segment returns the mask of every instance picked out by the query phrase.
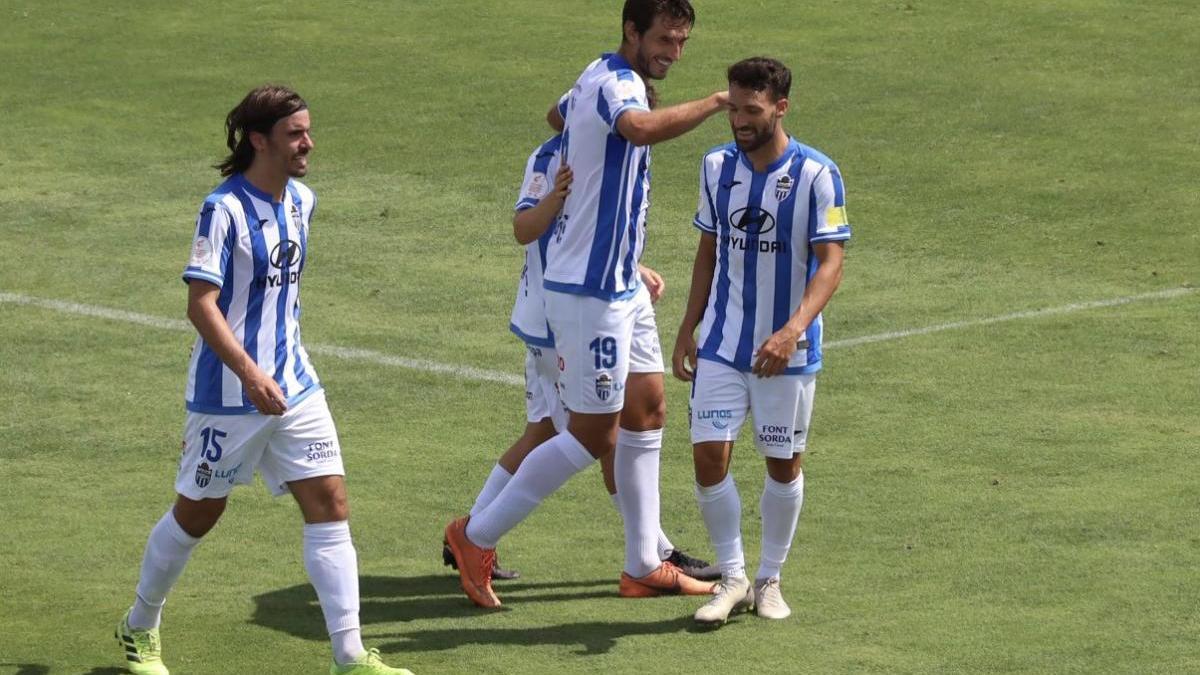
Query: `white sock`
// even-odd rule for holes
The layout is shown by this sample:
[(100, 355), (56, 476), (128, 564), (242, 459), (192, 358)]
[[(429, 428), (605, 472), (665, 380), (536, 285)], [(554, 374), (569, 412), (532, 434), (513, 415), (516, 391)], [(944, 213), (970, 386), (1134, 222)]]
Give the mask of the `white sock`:
[(618, 432), (614, 463), (614, 477), (623, 518), (625, 539), (625, 556), (624, 571), (635, 578), (646, 576), (662, 564), (658, 549), (660, 524), (659, 464), (663, 430), (631, 431), (621, 428)]
[(335, 662), (343, 666), (366, 652), (362, 644), (359, 617), (359, 583), (356, 552), (352, 543), (348, 521), (304, 524), (303, 553), (305, 567), (311, 582), (317, 593), (333, 648)]
[[(659, 525), (657, 548), (658, 550), (658, 557), (660, 561), (665, 561), (675, 549), (673, 544)], [(617, 494), (609, 494), (612, 501), (619, 514), (623, 516), (620, 501)]]
[(767, 475), (760, 503), (762, 516), (762, 553), (756, 579), (778, 578), (791, 547), (803, 501), (804, 476), (802, 472), (797, 479), (790, 483), (779, 483)]
[(502, 466), (496, 464), (484, 484), (469, 514), (473, 516), (488, 506), (509, 482), (512, 477)]
[(727, 474), (724, 480), (714, 486), (704, 487), (696, 483), (696, 495), (700, 510), (716, 554), (718, 565), (723, 575), (733, 578), (745, 578), (745, 563), (740, 530), (741, 510), (740, 498), (732, 474)]
[(201, 540), (187, 534), (174, 518), (173, 509), (168, 509), (151, 531), (145, 549), (134, 605), (129, 618), (130, 627), (141, 629), (159, 628), (161, 613), (167, 595), (178, 579), (186, 565), (193, 549)]
[(543, 500), (560, 487), (571, 477), (596, 461), (569, 432), (563, 431), (535, 449), (528, 455), (510, 481), (488, 506), (470, 518), (465, 532), (472, 543), (483, 548), (494, 548), (501, 537), (529, 515)]
[(659, 560), (666, 560), (675, 549), (673, 544), (668, 538), (660, 525), (657, 538), (657, 551)]

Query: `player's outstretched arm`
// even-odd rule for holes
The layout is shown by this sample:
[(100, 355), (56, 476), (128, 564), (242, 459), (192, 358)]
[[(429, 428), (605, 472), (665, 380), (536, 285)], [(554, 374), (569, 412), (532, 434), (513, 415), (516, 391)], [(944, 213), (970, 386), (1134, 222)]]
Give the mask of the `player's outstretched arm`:
[(672, 373), (678, 379), (684, 381), (694, 380), (698, 349), (694, 333), (702, 318), (707, 304), (716, 264), (716, 236), (705, 231), (701, 235), (696, 254), (686, 309), (679, 330), (672, 357)]
[(807, 284), (799, 307), (784, 325), (759, 347), (752, 371), (762, 377), (769, 377), (781, 373), (786, 367), (797, 348), (797, 341), (805, 332), (810, 324), (823, 309), (838, 287), (843, 276), (844, 244), (839, 242), (813, 244), (813, 251), (818, 263), (817, 271)]
[(682, 135), (698, 126), (709, 117), (726, 109), (728, 105), (728, 91), (718, 91), (704, 98), (650, 111), (644, 110), (629, 110), (619, 116), (616, 127), (623, 138), (638, 146), (650, 145), (672, 139)]
[(534, 206), (519, 211), (514, 214), (513, 222), (514, 238), (523, 245), (531, 243), (543, 234), (556, 218), (570, 192), (570, 186), (574, 176), (569, 166), (562, 165), (557, 172), (553, 189)]
[(286, 400), (278, 384), (264, 372), (248, 354), (237, 339), (217, 304), (220, 288), (213, 284), (196, 279), (189, 279), (189, 288), (187, 316), (205, 342), (242, 382), (248, 397), (260, 413), (270, 415), (280, 415), (287, 410)]

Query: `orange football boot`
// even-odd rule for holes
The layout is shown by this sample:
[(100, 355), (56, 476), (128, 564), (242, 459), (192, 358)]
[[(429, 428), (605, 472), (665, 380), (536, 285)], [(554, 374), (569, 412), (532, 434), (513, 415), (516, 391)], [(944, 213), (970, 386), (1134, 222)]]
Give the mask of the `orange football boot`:
[(642, 598), (663, 595), (707, 595), (712, 593), (716, 585), (710, 582), (700, 581), (686, 575), (677, 567), (669, 562), (663, 562), (660, 566), (645, 576), (638, 578), (631, 577), (628, 573), (622, 572), (619, 588), (619, 596), (630, 598)]
[(449, 546), (457, 564), (462, 589), (477, 607), (494, 608), (501, 606), (501, 602), (492, 589), (491, 584), (491, 575), (495, 560), (495, 549), (484, 549), (475, 545), (467, 538), (465, 530), (469, 517), (465, 516), (452, 521), (445, 529), (445, 540)]

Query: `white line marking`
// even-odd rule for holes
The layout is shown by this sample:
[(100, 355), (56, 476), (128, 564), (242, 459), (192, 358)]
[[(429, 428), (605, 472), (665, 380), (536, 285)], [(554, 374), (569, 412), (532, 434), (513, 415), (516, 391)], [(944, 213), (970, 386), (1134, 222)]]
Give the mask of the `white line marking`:
[[(451, 375), (469, 380), (495, 382), (508, 385), (524, 385), (524, 378), (513, 374), (477, 368), (395, 356), (364, 349), (315, 344), (307, 346), (311, 353), (330, 356), (345, 360), (370, 362), (375, 364), (399, 367), (419, 371)], [(190, 323), (183, 320), (166, 318), (120, 310), (71, 302), (0, 292), (0, 302), (41, 308), (74, 315), (87, 316), (136, 324), (161, 329), (188, 332), (195, 331)]]
[[(962, 321), (833, 341), (824, 343), (825, 349), (850, 347), (957, 329), (987, 325), (1010, 321), (1059, 315), (1092, 309), (1107, 308), (1144, 301), (1174, 298), (1198, 292), (1196, 288), (1184, 287), (1130, 296), (1072, 304), (1056, 307), (1024, 311), (979, 319)], [(371, 350), (319, 344), (308, 347), (312, 353), (346, 360), (359, 361), (420, 371), (450, 375), (470, 380), (493, 382), (511, 385), (524, 385), (523, 378), (509, 373), (396, 356)], [(0, 292), (0, 302), (42, 308), (64, 313), (131, 323), (160, 329), (189, 332), (193, 330), (189, 322), (126, 311), (65, 301)]]
[(841, 348), (892, 340), (962, 328), (973, 327), (1022, 319), (1035, 318), (1065, 314), (1092, 309), (1112, 307), (1148, 300), (1166, 299), (1194, 293), (1199, 289), (1184, 287), (1112, 299), (1070, 304), (1063, 306), (1018, 312), (985, 318), (948, 323), (920, 328), (897, 331), (827, 342), (823, 344), (825, 348)]

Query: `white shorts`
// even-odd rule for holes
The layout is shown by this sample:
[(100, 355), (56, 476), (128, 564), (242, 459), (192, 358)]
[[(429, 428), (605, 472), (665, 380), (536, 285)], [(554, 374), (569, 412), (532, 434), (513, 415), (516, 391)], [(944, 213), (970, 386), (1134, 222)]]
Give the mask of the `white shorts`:
[(193, 500), (227, 497), (235, 485), (252, 483), (255, 470), (260, 471), (267, 486), (275, 496), (288, 493), (288, 482), (321, 476), (344, 475), (340, 445), (324, 392), (320, 389), (280, 416), (271, 416), (254, 413), (234, 415), (219, 415), (188, 412), (185, 422), (183, 448), (175, 489), (181, 495)]
[(566, 428), (567, 416), (558, 389), (558, 357), (556, 349), (526, 344), (525, 365), (525, 391), (527, 418), (528, 423), (536, 423), (550, 417), (556, 431), (561, 431)]
[(634, 299), (637, 304), (635, 313), (633, 334), (630, 351), (630, 373), (665, 373), (663, 356), (656, 321), (656, 315), (647, 286), (642, 283)]
[(643, 284), (632, 298), (610, 301), (587, 296), (547, 291), (545, 297), (547, 318), (553, 332), (559, 359), (559, 390), (563, 403), (568, 410), (584, 413), (612, 413), (623, 409), (625, 384), (628, 373), (658, 373), (665, 372), (654, 312), (648, 291)]
[(755, 442), (760, 453), (769, 458), (790, 459), (794, 453), (804, 453), (812, 413), (816, 374), (798, 375), (780, 375), (764, 378), (706, 359), (699, 359), (692, 387), (689, 415), (692, 443), (735, 440), (749, 412), (753, 414)]

